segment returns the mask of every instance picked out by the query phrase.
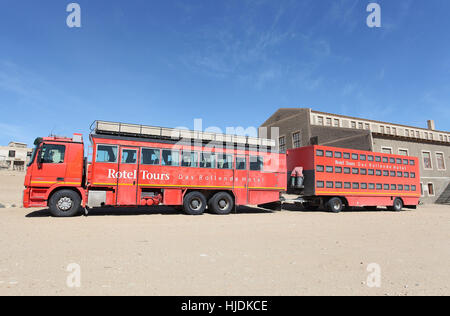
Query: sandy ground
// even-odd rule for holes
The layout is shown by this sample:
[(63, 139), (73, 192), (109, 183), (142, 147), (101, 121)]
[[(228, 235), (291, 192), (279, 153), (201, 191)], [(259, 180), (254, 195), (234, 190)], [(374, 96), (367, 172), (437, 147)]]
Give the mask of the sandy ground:
[[(244, 208), (237, 214), (222, 217), (210, 215), (195, 217), (180, 215), (172, 210), (163, 208), (152, 210), (104, 210), (92, 212), (90, 216), (65, 219), (51, 218), (47, 210), (15, 208), (0, 208), (0, 295), (218, 295), (450, 295), (450, 206), (430, 206), (400, 213), (357, 211), (333, 214), (323, 212), (285, 211), (272, 213), (257, 209)], [(7, 175), (3, 171), (0, 175), (0, 202), (20, 205), (21, 175)], [(81, 288), (67, 287), (67, 267), (72, 263), (78, 264), (81, 270)], [(367, 287), (368, 272), (367, 268), (372, 262), (380, 266), (381, 287)]]

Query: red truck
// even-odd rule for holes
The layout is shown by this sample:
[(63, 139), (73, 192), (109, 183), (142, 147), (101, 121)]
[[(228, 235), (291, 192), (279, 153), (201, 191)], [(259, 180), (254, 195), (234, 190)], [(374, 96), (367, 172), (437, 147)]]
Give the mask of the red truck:
[(24, 207), (49, 207), (52, 215), (59, 217), (75, 216), (83, 208), (91, 208), (107, 206), (140, 206), (163, 205), (182, 207), (188, 215), (202, 215), (207, 208), (215, 214), (229, 214), (238, 205), (256, 205), (280, 202), (280, 193), (287, 190), (286, 156), (275, 151), (275, 143), (271, 140), (257, 138), (172, 129), (130, 124), (96, 121), (93, 126), (90, 138), (92, 144), (89, 164), (84, 157), (85, 148), (81, 134), (74, 134), (73, 138), (57, 137), (38, 138), (27, 170), (23, 200)]

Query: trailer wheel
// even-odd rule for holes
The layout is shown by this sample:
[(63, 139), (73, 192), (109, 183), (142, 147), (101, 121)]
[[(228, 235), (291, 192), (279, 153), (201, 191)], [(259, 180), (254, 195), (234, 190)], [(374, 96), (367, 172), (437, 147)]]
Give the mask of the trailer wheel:
[(334, 213), (340, 213), (343, 209), (344, 206), (341, 199), (337, 197), (334, 197), (329, 200), (326, 205), (328, 210)]
[(205, 197), (202, 193), (198, 192), (189, 192), (184, 198), (183, 205), (185, 213), (189, 215), (202, 215), (204, 212), (206, 208), (207, 202)]
[(215, 214), (220, 215), (226, 215), (230, 214), (233, 209), (234, 205), (234, 201), (231, 195), (225, 192), (217, 192), (209, 201), (209, 207), (211, 211)]
[(49, 202), (49, 206), (51, 214), (55, 217), (71, 217), (76, 215), (80, 212), (81, 208), (81, 199), (79, 195), (75, 192), (71, 190), (62, 190), (53, 194)]
[(403, 202), (400, 198), (396, 198), (394, 201), (393, 206), (387, 208), (392, 211), (398, 212), (402, 211), (403, 207)]

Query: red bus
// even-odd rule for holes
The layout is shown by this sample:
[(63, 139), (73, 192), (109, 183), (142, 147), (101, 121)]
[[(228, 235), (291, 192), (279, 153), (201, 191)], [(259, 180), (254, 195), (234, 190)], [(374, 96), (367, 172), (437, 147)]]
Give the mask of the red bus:
[(273, 150), (275, 143), (270, 140), (248, 137), (180, 130), (138, 125), (96, 121), (90, 137), (92, 145), (89, 164), (84, 157), (84, 146), (81, 134), (75, 134), (73, 138), (49, 137), (37, 139), (25, 180), (24, 207), (49, 207), (53, 216), (66, 217), (75, 215), (84, 207), (92, 208), (107, 206), (140, 206), (163, 205), (182, 207), (188, 215), (201, 215), (207, 209), (216, 214), (229, 214), (236, 206), (269, 204), (280, 201), (280, 193), (287, 190), (286, 156)]
[(387, 206), (390, 210), (400, 211), (403, 207), (414, 208), (418, 205), (420, 196), (420, 180), (418, 158), (395, 155), (322, 146), (308, 146), (287, 151), (287, 167), (291, 177), (288, 189), (289, 193), (300, 194), (303, 202), (307, 208), (317, 208), (323, 206), (333, 212), (340, 212), (344, 207), (363, 206), (369, 208), (375, 208), (379, 206)]

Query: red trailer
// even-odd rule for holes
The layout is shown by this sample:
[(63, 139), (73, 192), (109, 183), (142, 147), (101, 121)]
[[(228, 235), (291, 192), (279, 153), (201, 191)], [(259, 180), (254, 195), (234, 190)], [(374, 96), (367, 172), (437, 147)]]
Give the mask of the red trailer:
[(212, 212), (218, 214), (227, 214), (240, 205), (256, 205), (280, 202), (280, 193), (287, 190), (286, 156), (274, 151), (275, 145), (273, 141), (264, 139), (127, 124), (97, 121), (90, 136), (92, 144), (89, 164), (84, 157), (84, 146), (81, 134), (75, 134), (73, 138), (49, 137), (37, 139), (25, 180), (24, 207), (49, 207), (53, 215), (63, 217), (76, 215), (82, 207), (170, 205), (183, 208), (187, 214), (200, 215), (208, 208)]
[(302, 197), (297, 200), (303, 202), (307, 208), (316, 208), (323, 206), (334, 212), (340, 212), (344, 207), (361, 206), (372, 208), (379, 206), (386, 206), (390, 209), (400, 211), (403, 207), (414, 208), (418, 205), (420, 196), (420, 180), (418, 158), (410, 157), (322, 146), (308, 146), (287, 151), (287, 170), (291, 176), (288, 187), (288, 193), (298, 194)]

